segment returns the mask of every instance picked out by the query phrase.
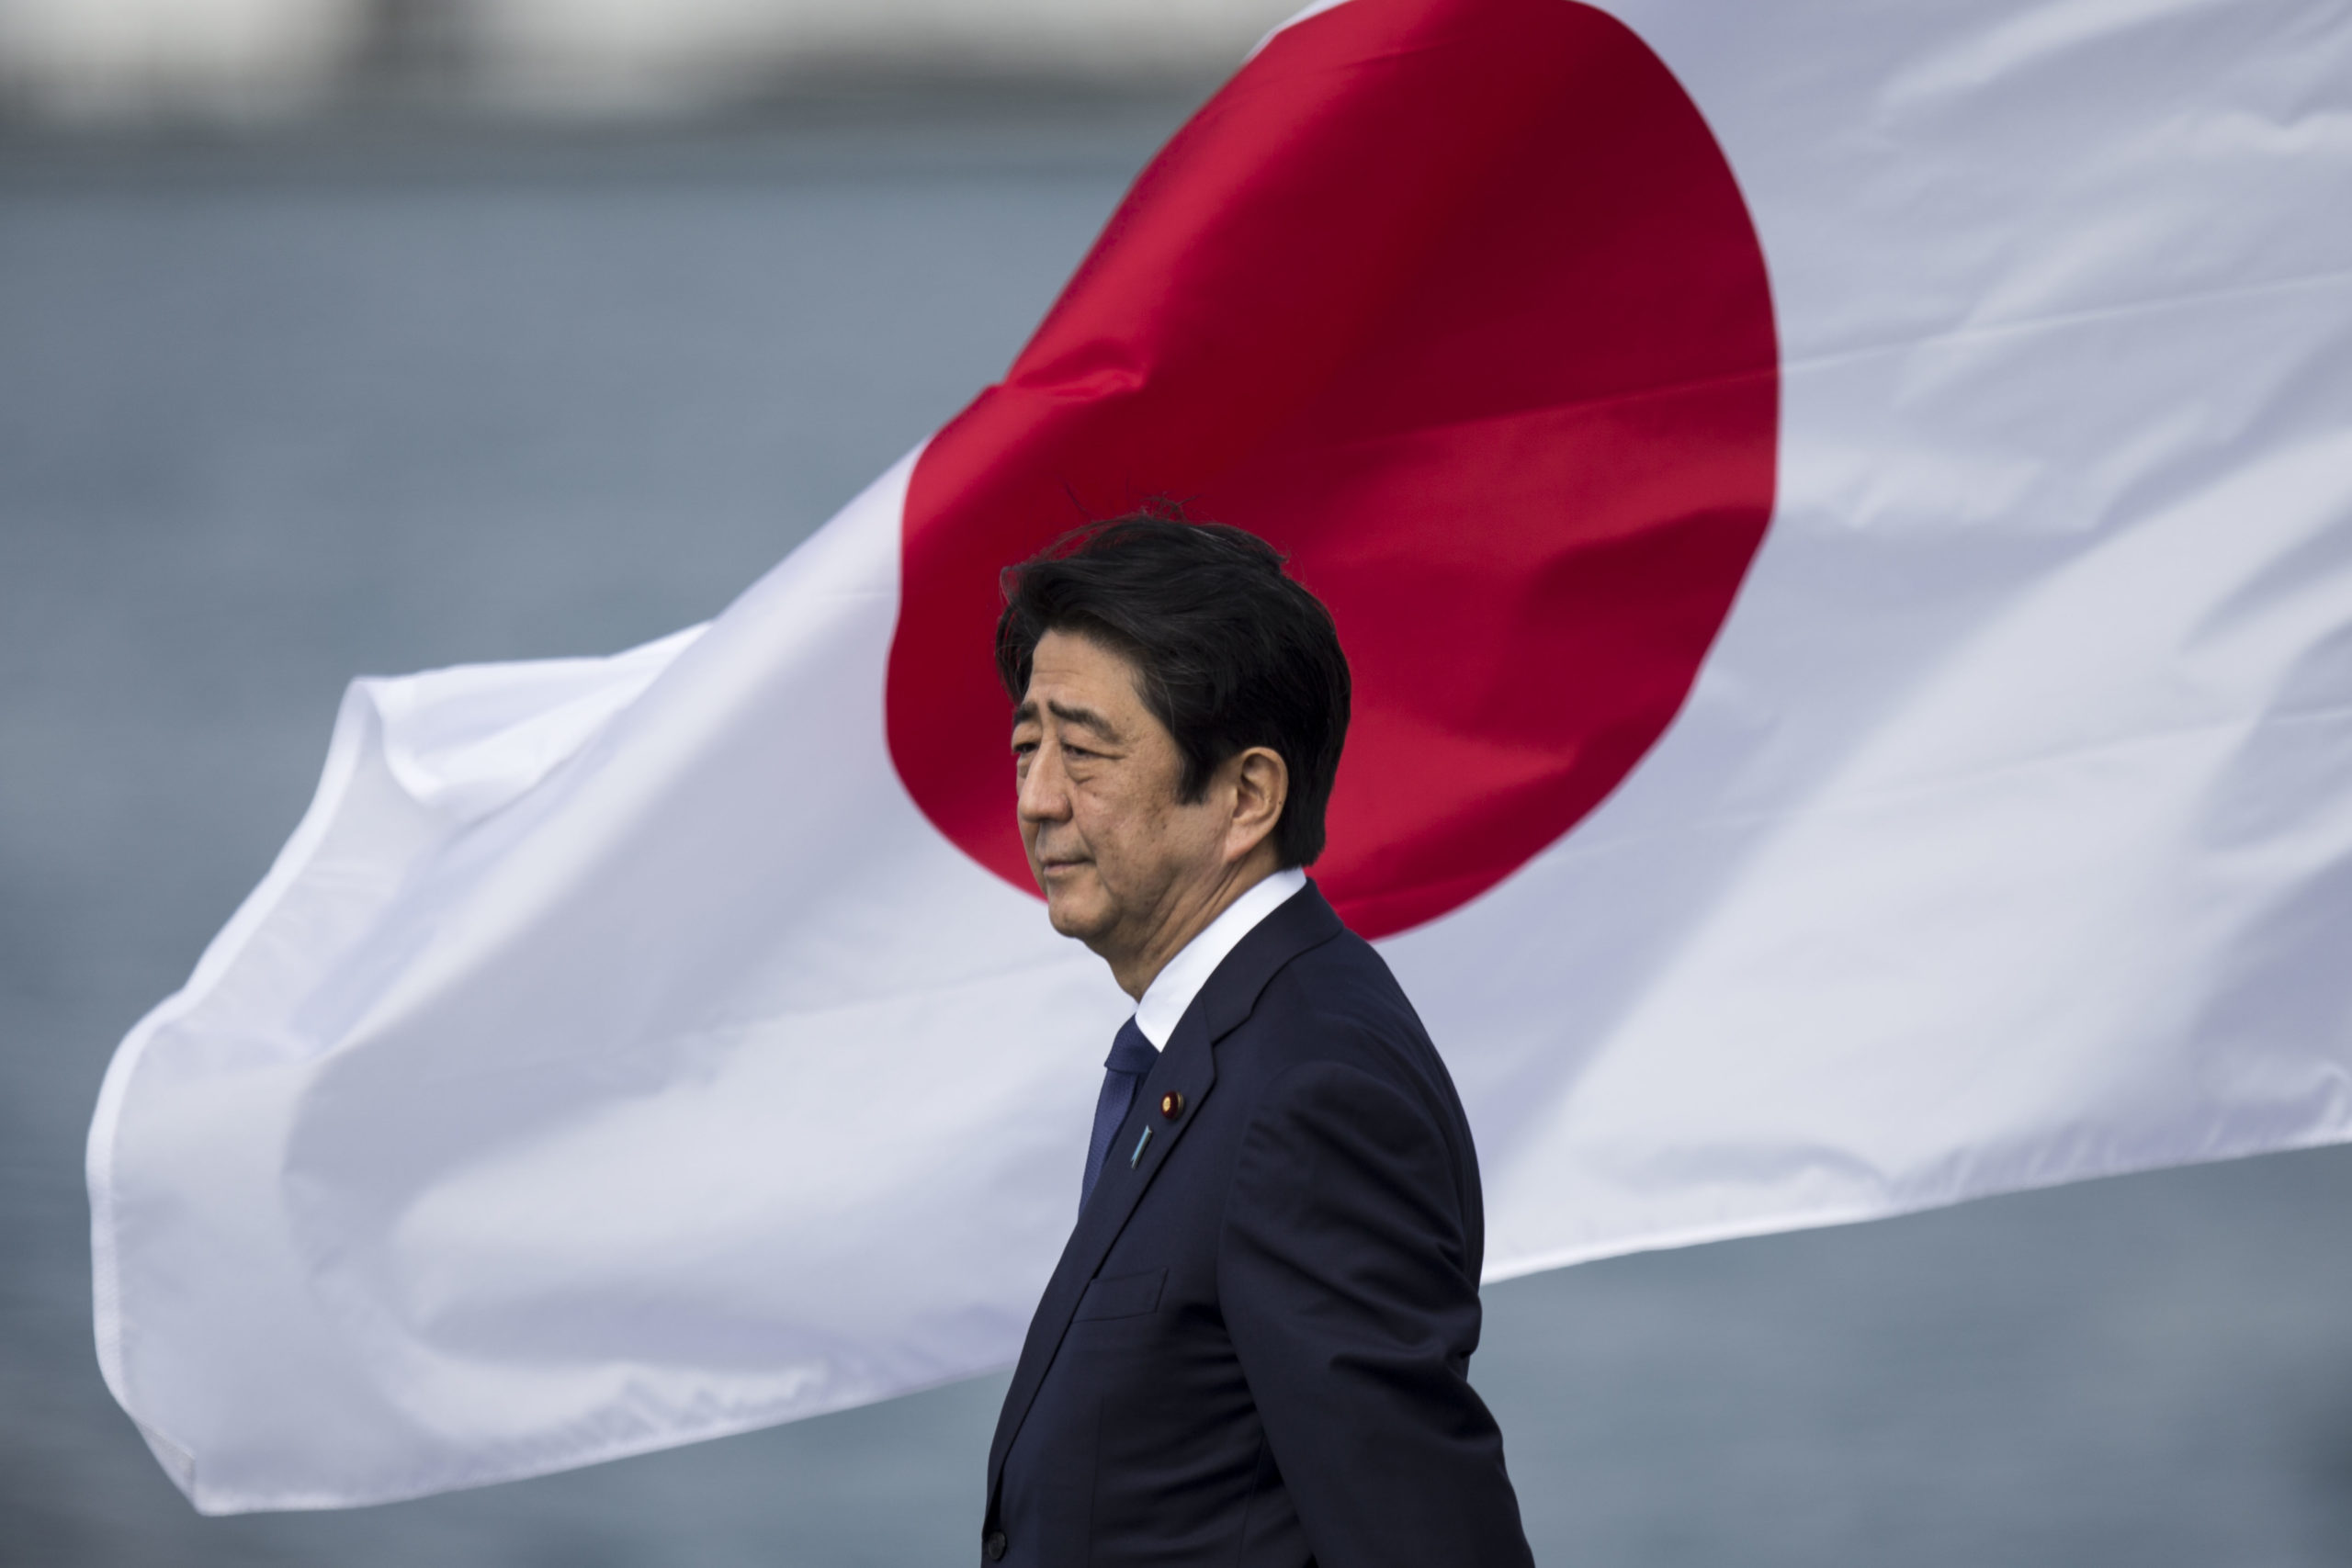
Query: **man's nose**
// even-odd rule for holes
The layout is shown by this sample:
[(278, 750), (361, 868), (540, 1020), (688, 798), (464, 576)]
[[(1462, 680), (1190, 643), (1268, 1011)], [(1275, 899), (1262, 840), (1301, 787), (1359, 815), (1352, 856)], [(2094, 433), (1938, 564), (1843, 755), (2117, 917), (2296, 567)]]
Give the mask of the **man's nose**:
[(1069, 815), (1067, 782), (1053, 747), (1042, 746), (1031, 755), (1030, 763), (1020, 778), (1017, 810), (1023, 820), (1046, 821), (1065, 819)]

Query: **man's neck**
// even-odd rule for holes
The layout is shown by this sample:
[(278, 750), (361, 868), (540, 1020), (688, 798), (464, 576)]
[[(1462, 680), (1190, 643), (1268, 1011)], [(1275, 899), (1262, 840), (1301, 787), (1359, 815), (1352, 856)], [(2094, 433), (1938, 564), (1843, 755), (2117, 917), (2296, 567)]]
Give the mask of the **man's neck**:
[(1279, 868), (1270, 845), (1261, 845), (1259, 851), (1223, 869), (1217, 879), (1186, 889), (1186, 896), (1174, 902), (1150, 940), (1130, 954), (1104, 955), (1121, 989), (1138, 1002), (1166, 964), (1248, 891)]

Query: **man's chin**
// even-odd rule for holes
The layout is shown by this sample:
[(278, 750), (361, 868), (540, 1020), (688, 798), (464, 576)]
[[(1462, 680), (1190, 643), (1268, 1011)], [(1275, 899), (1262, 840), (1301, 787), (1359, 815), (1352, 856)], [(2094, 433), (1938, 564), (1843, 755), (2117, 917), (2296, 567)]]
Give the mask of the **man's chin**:
[(1050, 889), (1046, 895), (1049, 922), (1057, 934), (1090, 943), (1109, 925), (1106, 913), (1098, 902), (1069, 894), (1057, 897)]

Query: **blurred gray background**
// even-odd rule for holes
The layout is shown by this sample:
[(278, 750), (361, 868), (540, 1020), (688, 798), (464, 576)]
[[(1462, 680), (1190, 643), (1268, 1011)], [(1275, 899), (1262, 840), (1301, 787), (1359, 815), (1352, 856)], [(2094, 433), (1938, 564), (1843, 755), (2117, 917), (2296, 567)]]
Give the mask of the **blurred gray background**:
[[(305, 67), (176, 63), (158, 22), (108, 57), (51, 0), (0, 0), (0, 1565), (913, 1564), (969, 1562), (999, 1378), (725, 1441), (526, 1483), (351, 1513), (199, 1519), (172, 1489), (101, 1386), (91, 1352), (82, 1135), (113, 1043), (190, 967), (300, 815), (346, 678), (466, 660), (611, 650), (709, 615), (1005, 366), (1135, 172), (1260, 25), (1246, 4), (1176, 6), (1178, 47), (1119, 42), (1038, 73), (945, 70), (918, 0), (879, 8), (923, 44), (809, 45), (751, 0), (695, 0), (679, 16), (770, 27), (729, 76), (681, 45), (606, 48), (561, 94), (517, 65), (519, 17), (594, 14), (625, 36), (631, 6), (358, 5)], [(1476, 1379), (1499, 1414), (1539, 1561), (1589, 1565), (2335, 1565), (2352, 1562), (2352, 1151), (2327, 1150), (2004, 1199), (1902, 1221), (1623, 1259), (1493, 1288)], [(250, 31), (344, 11), (321, 0), (204, 0)]]

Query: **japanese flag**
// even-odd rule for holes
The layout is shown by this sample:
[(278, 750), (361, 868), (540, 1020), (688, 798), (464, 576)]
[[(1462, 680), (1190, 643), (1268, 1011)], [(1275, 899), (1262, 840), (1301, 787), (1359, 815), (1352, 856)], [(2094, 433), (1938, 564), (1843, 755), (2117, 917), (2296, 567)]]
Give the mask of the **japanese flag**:
[(1007, 376), (708, 625), (614, 657), (454, 669), (352, 684), (314, 804), (260, 888), (115, 1059), (90, 1137), (99, 1356), (112, 1389), (202, 1510), (355, 1505), (535, 1473), (875, 1400), (1007, 1361), (1070, 1224), (1101, 1054), (1127, 1007), (1098, 960), (1050, 932), (1015, 840), (1006, 705), (989, 659), (999, 570), (1076, 524), (1163, 496), (1271, 538), (1336, 615), (1358, 696), (1317, 881), (1396, 969), (1450, 1062), (1482, 1151), (1492, 1278), (1626, 1251), (1887, 1214), (1990, 1192), (2352, 1136), (2352, 14), (2316, 0), (1348, 0), (1277, 31), (1150, 165)]

